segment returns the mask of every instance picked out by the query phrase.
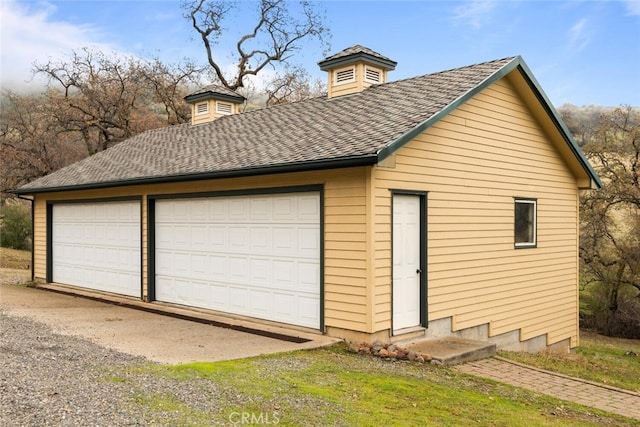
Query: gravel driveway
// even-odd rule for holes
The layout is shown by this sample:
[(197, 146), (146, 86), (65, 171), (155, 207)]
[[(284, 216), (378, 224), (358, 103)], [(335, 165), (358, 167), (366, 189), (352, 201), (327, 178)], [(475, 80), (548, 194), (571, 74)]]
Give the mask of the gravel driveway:
[[(229, 408), (242, 408), (247, 399), (231, 388), (203, 378), (191, 378), (187, 381), (153, 373), (156, 362), (99, 345), (79, 336), (58, 333), (50, 325), (3, 309), (0, 303), (0, 427), (51, 426), (177, 426), (238, 425), (230, 420)], [(0, 285), (23, 283), (29, 280), (30, 274), (23, 270), (0, 269)], [(57, 316), (56, 328), (66, 319), (62, 309), (46, 306), (51, 316)], [(270, 338), (252, 336), (257, 343)], [(217, 345), (230, 346), (232, 341), (227, 340)], [(154, 323), (166, 321), (165, 317), (158, 317)], [(191, 329), (204, 326), (194, 323)], [(0, 298), (9, 294), (0, 292)], [(270, 365), (268, 369), (279, 369)]]
[[(147, 405), (144, 400), (151, 396), (170, 396), (181, 401), (188, 401), (190, 407), (211, 414), (211, 424), (218, 424), (214, 419), (219, 410), (216, 404), (220, 391), (212, 381), (179, 381), (160, 376), (136, 373), (136, 368), (149, 362), (143, 358), (129, 355), (106, 349), (79, 338), (54, 333), (48, 326), (25, 318), (10, 316), (0, 311), (0, 425), (5, 427), (26, 426), (176, 426), (175, 412), (157, 409), (158, 405)], [(179, 420), (184, 421), (184, 412)]]

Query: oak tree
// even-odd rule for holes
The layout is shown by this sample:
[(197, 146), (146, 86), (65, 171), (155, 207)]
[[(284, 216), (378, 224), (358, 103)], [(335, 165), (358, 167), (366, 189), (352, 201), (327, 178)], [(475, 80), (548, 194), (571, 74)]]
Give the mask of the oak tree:
[[(210, 0), (183, 0), (182, 5), (185, 15), (200, 38), (204, 47), (207, 60), (220, 84), (234, 91), (243, 87), (247, 76), (255, 76), (268, 66), (274, 67), (280, 63), (286, 63), (302, 46), (303, 40), (316, 38), (322, 45), (329, 36), (329, 30), (324, 24), (324, 14), (319, 8), (318, 3), (308, 1), (262, 0), (255, 2), (233, 2)], [(225, 24), (231, 17), (240, 3), (243, 7), (243, 16), (252, 13), (248, 9), (249, 4), (256, 5), (254, 24), (247, 31), (240, 33), (235, 43), (233, 66), (234, 71), (227, 75), (221, 52), (214, 52), (214, 47), (235, 34)]]
[(590, 142), (585, 143), (583, 149), (602, 178), (603, 186), (602, 190), (587, 192), (581, 198), (581, 237), (580, 252), (583, 292), (594, 327), (608, 334), (624, 336), (631, 338), (640, 338), (640, 111), (627, 107), (617, 109), (602, 116), (600, 123)]

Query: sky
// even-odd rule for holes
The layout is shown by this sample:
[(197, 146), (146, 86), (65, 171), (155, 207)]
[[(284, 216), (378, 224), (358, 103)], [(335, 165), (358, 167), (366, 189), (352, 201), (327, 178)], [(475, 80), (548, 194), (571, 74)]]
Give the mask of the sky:
[[(556, 1), (552, 0), (390, 1), (348, 1), (327, 0), (314, 2), (317, 7), (326, 11), (326, 23), (332, 33), (328, 52), (315, 40), (305, 43), (292, 59), (306, 68), (312, 77), (327, 78), (316, 64), (326, 56), (358, 43), (398, 62), (396, 69), (389, 74), (389, 81), (397, 80), (515, 55), (521, 55), (551, 102), (557, 107), (564, 104), (618, 106), (623, 105), (640, 106), (640, 0), (580, 0)], [(42, 87), (42, 80), (32, 79), (32, 63), (67, 58), (72, 51), (87, 47), (145, 58), (156, 56), (170, 64), (186, 58), (202, 65), (206, 62), (205, 51), (189, 21), (184, 18), (179, 1), (161, 0), (88, 0), (80, 1), (0, 0), (0, 87), (14, 91), (37, 90)], [(250, 15), (256, 1), (239, 0), (240, 11), (226, 24), (228, 33), (247, 31), (254, 23)], [(232, 63), (229, 45), (219, 44), (213, 51), (227, 67)]]

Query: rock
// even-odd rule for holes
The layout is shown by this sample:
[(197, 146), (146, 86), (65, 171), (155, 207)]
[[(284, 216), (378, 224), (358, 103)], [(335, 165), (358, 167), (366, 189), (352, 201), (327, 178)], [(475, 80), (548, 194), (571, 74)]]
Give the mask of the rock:
[(381, 348), (378, 353), (380, 357), (385, 358), (389, 356), (389, 352), (386, 349), (382, 348)]
[(392, 344), (388, 346), (387, 349), (390, 352), (395, 352), (397, 350), (397, 346), (394, 344)]
[(389, 358), (395, 358), (393, 359), (397, 358), (398, 353), (395, 351), (388, 351), (387, 349)]
[(397, 354), (396, 358), (399, 359), (406, 359), (408, 354), (409, 353), (405, 350), (401, 348), (399, 348), (396, 350)]
[(430, 354), (424, 353), (420, 353), (420, 355), (424, 360), (426, 362), (430, 362), (432, 360), (432, 356)]
[(372, 346), (372, 350), (375, 352), (379, 352), (382, 348), (383, 350), (384, 346), (378, 343), (376, 343)]
[(433, 365), (441, 365), (443, 364), (442, 361), (435, 359), (433, 359), (429, 362)]
[(424, 363), (425, 361), (425, 360), (421, 355), (417, 355), (415, 361), (416, 359), (416, 362), (420, 363)]
[(408, 360), (413, 361), (415, 361), (417, 356), (417, 354), (413, 351), (409, 351), (407, 356)]
[(348, 351), (354, 353), (358, 353), (360, 349), (360, 345), (352, 342), (349, 342), (348, 345)]
[(366, 343), (362, 343), (359, 345), (358, 352), (361, 353), (370, 353), (371, 351), (371, 347)]

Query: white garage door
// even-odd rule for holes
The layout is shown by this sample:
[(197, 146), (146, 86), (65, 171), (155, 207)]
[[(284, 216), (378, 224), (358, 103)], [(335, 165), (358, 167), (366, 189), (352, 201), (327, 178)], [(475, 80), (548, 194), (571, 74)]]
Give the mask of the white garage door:
[(141, 267), (140, 202), (132, 201), (121, 202), (87, 203), (54, 204), (52, 214), (52, 245), (53, 267), (52, 276), (53, 282), (66, 284), (125, 295), (141, 297)]
[(320, 200), (318, 191), (299, 193), (161, 200), (156, 200), (155, 213), (155, 294), (156, 300), (216, 310), (308, 327), (320, 328)]

